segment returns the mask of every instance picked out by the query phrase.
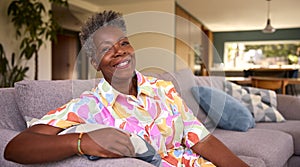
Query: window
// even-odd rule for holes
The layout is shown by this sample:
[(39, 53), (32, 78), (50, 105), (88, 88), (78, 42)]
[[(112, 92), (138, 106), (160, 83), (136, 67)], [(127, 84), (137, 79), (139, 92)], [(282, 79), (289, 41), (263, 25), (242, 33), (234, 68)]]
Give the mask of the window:
[(270, 67), (274, 66), (279, 67), (286, 65), (294, 65), (299, 64), (300, 60), (300, 48), (300, 41), (253, 41), (249, 42), (226, 42), (224, 47), (225, 51), (224, 52), (224, 64), (225, 68), (244, 69), (262, 67)]

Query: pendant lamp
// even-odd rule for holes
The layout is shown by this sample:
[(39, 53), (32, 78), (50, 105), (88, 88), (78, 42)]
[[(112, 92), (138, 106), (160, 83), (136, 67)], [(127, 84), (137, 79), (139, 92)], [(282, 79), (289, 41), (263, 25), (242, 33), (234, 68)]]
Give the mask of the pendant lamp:
[(264, 33), (272, 33), (276, 31), (276, 29), (272, 27), (271, 23), (270, 14), (270, 1), (272, 0), (265, 0), (268, 2), (267, 15), (267, 23), (265, 27), (262, 31)]

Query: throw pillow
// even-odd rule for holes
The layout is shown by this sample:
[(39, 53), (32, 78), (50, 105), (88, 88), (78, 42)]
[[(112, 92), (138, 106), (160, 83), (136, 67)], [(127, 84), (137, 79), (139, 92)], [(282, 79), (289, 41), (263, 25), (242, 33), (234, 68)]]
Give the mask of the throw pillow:
[(217, 126), (223, 129), (230, 130), (242, 131), (246, 131), (250, 128), (254, 127), (255, 122), (251, 114), (248, 109), (244, 106), (237, 100), (220, 90), (209, 87), (201, 86), (199, 87), (193, 87), (192, 92), (195, 98), (200, 105)]
[(285, 121), (285, 119), (280, 113), (277, 109), (277, 102), (276, 95), (275, 91), (257, 88), (251, 87), (243, 87), (234, 83), (225, 80), (224, 84), (224, 88), (226, 93), (230, 95), (239, 101), (245, 106), (247, 107), (252, 114), (255, 119), (256, 122), (280, 122)]

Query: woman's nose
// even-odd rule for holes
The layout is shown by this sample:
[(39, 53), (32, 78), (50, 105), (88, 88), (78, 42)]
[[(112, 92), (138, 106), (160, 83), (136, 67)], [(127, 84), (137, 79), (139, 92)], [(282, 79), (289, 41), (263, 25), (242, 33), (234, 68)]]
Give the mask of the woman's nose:
[(121, 56), (127, 53), (126, 48), (123, 47), (117, 44), (116, 44), (112, 47), (114, 47), (116, 57), (117, 56)]

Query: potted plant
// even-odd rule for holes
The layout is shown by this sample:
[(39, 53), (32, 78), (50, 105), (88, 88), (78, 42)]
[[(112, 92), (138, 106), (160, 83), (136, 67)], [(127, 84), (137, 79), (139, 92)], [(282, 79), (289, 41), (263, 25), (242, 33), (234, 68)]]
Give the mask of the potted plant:
[[(29, 68), (25, 66), (20, 65), (19, 61), (16, 62), (15, 60), (23, 60), (27, 61), (34, 57), (35, 59), (35, 72), (34, 79), (38, 80), (38, 52), (40, 48), (45, 42), (46, 40), (50, 40), (55, 42), (57, 32), (61, 29), (57, 22), (53, 18), (52, 11), (51, 9), (47, 10), (46, 9), (43, 3), (37, 0), (14, 0), (9, 4), (8, 11), (8, 16), (10, 16), (13, 24), (16, 29), (16, 38), (21, 41), (19, 49), (21, 50), (19, 55), (12, 54), (12, 58), (10, 64), (6, 56), (2, 44), (0, 50), (0, 65), (1, 63), (0, 77), (1, 83), (7, 83), (0, 86), (8, 85), (12, 86), (15, 81), (21, 80), (25, 77), (27, 72)], [(50, 3), (61, 6), (68, 6), (67, 0), (46, 0)], [(13, 74), (17, 76), (15, 80), (6, 80), (10, 78), (13, 78)]]
[[(7, 58), (3, 47), (1, 43), (0, 46), (0, 87), (13, 87), (13, 84), (18, 81), (22, 80), (26, 75), (26, 73), (29, 69), (29, 67), (24, 65), (23, 66), (16, 62), (19, 62), (19, 60), (16, 60), (16, 56), (13, 52), (11, 58), (10, 62)], [(17, 59), (20, 59), (20, 57), (17, 57)]]

